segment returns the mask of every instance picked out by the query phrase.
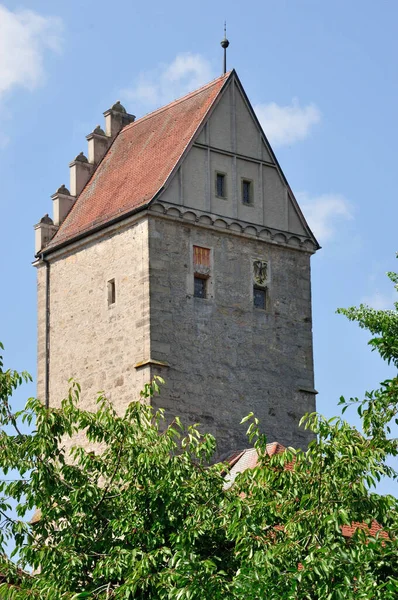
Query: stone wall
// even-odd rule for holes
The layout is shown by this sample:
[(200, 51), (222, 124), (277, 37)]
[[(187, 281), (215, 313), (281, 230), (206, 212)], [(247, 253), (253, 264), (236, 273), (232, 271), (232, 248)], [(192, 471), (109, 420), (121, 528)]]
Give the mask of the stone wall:
[[(78, 247), (71, 247), (58, 258), (51, 258), (50, 293), (50, 406), (58, 406), (69, 390), (68, 378), (74, 378), (82, 385), (82, 399), (84, 407), (91, 410), (95, 408), (95, 400), (99, 391), (104, 390), (119, 412), (123, 411), (129, 401), (139, 399), (139, 392), (150, 377), (149, 368), (135, 369), (136, 363), (146, 360), (150, 356), (149, 315), (149, 294), (148, 229), (146, 218), (137, 223), (121, 228), (90, 242), (86, 240)], [(38, 270), (38, 397), (44, 401), (45, 341), (45, 267), (41, 264)], [(116, 302), (108, 307), (107, 282), (115, 279)]]
[[(97, 392), (103, 389), (121, 413), (129, 401), (139, 398), (139, 391), (154, 374), (161, 374), (167, 380), (160, 397), (155, 398), (155, 407), (166, 407), (168, 418), (179, 415), (187, 425), (199, 421), (204, 430), (214, 432), (219, 443), (219, 457), (246, 446), (245, 427), (239, 425), (241, 418), (253, 410), (270, 440), (294, 446), (304, 446), (309, 440), (308, 433), (297, 427), (302, 414), (315, 409), (315, 395), (307, 391), (313, 388), (313, 374), (309, 253), (222, 231), (187, 223), (165, 216), (150, 215), (132, 224), (75, 247), (51, 261), (50, 294), (50, 406), (58, 406), (68, 390), (68, 379), (73, 377), (82, 385), (82, 399), (85, 409), (94, 409)], [(44, 400), (45, 341), (45, 268), (42, 264), (38, 271), (38, 396)], [(211, 267), (207, 299), (194, 298), (193, 293), (193, 244), (211, 249)], [(254, 258), (267, 261), (270, 270), (266, 311), (253, 307), (252, 267)], [(108, 307), (107, 281), (115, 279), (116, 303)], [(136, 365), (151, 359), (168, 363), (170, 368), (140, 367)]]
[[(303, 413), (315, 410), (315, 395), (302, 389), (313, 390), (313, 368), (310, 277), (310, 254), (228, 232), (220, 232), (166, 217), (151, 216), (149, 223), (150, 259), (151, 352), (154, 359), (169, 362), (170, 368), (160, 372), (167, 380), (160, 397), (155, 400), (156, 405), (166, 408), (169, 416), (179, 415), (186, 424), (200, 422), (204, 429), (214, 433), (219, 443), (219, 456), (248, 446), (244, 426), (239, 425), (240, 419), (253, 410), (270, 440), (293, 446), (305, 446), (310, 438), (307, 432), (298, 428), (298, 422)], [(204, 299), (193, 297), (193, 244), (211, 249), (211, 276), (208, 289), (210, 298)], [(266, 311), (253, 307), (252, 261), (257, 258), (268, 261), (270, 270)]]

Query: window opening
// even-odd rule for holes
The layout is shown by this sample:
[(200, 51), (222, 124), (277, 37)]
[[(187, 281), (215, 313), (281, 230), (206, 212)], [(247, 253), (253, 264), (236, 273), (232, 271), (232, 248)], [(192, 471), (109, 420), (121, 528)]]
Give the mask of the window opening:
[(211, 249), (194, 245), (193, 248), (193, 262), (194, 284), (194, 297), (206, 299), (208, 294), (208, 283), (211, 272), (211, 267), (210, 263), (211, 261), (210, 250)]
[(206, 295), (207, 279), (195, 275), (194, 278), (194, 297), (206, 299)]
[(226, 179), (225, 174), (220, 173), (216, 173), (216, 195), (219, 197), (225, 198), (226, 196)]
[(197, 246), (193, 246), (193, 258), (195, 271), (201, 268), (203, 269), (210, 268), (210, 249), (202, 247)]
[(245, 204), (251, 204), (252, 202), (252, 181), (248, 180), (242, 180), (242, 202)]
[(108, 306), (115, 304), (116, 299), (115, 280), (113, 279), (108, 281), (107, 287), (108, 295)]
[(253, 297), (254, 307), (257, 308), (265, 310), (266, 308), (266, 289), (262, 289), (255, 287), (253, 289)]

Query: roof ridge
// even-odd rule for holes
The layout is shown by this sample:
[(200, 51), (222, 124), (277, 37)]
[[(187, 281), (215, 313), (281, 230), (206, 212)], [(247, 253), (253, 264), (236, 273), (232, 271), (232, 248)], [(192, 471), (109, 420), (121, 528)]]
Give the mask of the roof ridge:
[(120, 134), (124, 133), (130, 129), (134, 126), (178, 104), (185, 101), (202, 92), (219, 82), (220, 80), (224, 79), (226, 80), (230, 75), (233, 71), (230, 71), (216, 78), (199, 88), (181, 97), (176, 99), (165, 105), (141, 117), (128, 125), (121, 130)]

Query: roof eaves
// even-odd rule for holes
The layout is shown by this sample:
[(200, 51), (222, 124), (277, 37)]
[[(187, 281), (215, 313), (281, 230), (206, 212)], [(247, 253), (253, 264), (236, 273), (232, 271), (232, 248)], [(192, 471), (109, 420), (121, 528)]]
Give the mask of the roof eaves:
[[(105, 221), (92, 228), (89, 228), (72, 237), (62, 241), (58, 244), (53, 245), (43, 249), (35, 255), (36, 258), (40, 258), (48, 255), (89, 236), (114, 225), (148, 208), (150, 201), (149, 201), (144, 204), (134, 208), (126, 212), (120, 214), (110, 220)], [(157, 193), (161, 193), (162, 189)]]

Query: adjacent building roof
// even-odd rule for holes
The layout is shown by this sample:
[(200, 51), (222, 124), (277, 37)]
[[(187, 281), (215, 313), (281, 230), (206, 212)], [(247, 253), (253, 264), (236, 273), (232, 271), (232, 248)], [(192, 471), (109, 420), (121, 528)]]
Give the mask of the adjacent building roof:
[[(256, 467), (258, 463), (258, 455), (255, 448), (249, 448), (235, 454), (230, 457), (228, 461), (231, 467), (225, 478), (226, 483), (224, 487), (226, 489), (232, 486), (238, 474), (243, 472), (248, 469), (252, 469)], [(277, 442), (267, 444), (266, 448), (268, 456), (273, 456), (284, 452), (286, 448)], [(290, 470), (293, 468), (290, 463), (285, 465), (286, 469)]]
[(214, 104), (231, 73), (227, 73), (188, 95), (139, 119), (122, 129), (77, 200), (56, 234), (46, 249), (50, 249), (111, 221), (118, 217), (124, 216), (148, 204), (164, 186)]
[[(255, 448), (250, 448), (233, 454), (228, 461), (230, 465), (230, 469), (225, 477), (225, 484), (224, 489), (230, 488), (233, 484), (238, 474), (242, 473), (248, 469), (252, 469), (256, 467), (258, 463), (258, 455)], [(373, 520), (370, 526), (365, 523), (357, 522), (352, 522), (351, 525), (341, 525), (342, 536), (350, 538), (354, 535), (357, 529), (363, 530), (370, 537), (376, 537), (376, 535), (384, 539), (389, 539), (389, 535), (376, 520)], [(267, 454), (270, 456), (283, 453), (287, 448), (277, 442), (275, 442), (266, 445)], [(286, 470), (292, 471), (294, 467), (294, 463), (290, 462), (283, 465)], [(273, 529), (283, 529), (282, 525), (276, 525)]]

